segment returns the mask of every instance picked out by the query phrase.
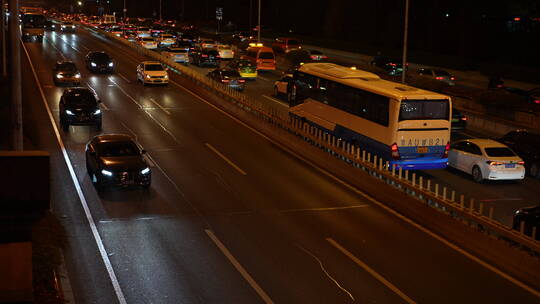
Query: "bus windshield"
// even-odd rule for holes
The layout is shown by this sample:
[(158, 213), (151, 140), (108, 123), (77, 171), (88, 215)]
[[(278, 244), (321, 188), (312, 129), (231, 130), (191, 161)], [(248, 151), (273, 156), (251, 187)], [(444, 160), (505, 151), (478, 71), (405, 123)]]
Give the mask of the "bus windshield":
[(445, 99), (441, 100), (402, 100), (401, 103), (399, 118), (399, 121), (408, 120), (433, 120), (438, 119), (449, 120), (449, 101)]

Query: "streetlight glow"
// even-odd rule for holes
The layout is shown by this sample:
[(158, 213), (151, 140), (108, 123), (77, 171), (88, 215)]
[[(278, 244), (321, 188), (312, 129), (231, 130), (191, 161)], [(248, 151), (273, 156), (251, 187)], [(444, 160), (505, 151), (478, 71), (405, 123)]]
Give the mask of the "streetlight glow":
[(79, 6), (82, 6), (82, 1), (79, 1), (77, 2)]

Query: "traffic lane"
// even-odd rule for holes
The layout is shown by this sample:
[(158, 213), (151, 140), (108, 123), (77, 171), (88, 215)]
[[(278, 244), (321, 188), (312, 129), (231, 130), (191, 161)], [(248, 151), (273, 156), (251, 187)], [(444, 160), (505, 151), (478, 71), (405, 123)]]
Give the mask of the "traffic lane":
[[(122, 215), (114, 217), (110, 216), (99, 221), (99, 228), (109, 252), (113, 265), (118, 269), (117, 265), (122, 264), (130, 253), (137, 252), (137, 248), (131, 248), (132, 242), (139, 245), (142, 241), (132, 240), (132, 235), (122, 235), (123, 229), (116, 227), (126, 223), (145, 221), (151, 219), (158, 222), (163, 218), (168, 217), (156, 212), (151, 208), (144, 213), (139, 209), (135, 218), (130, 217), (132, 211), (127, 211), (129, 205), (134, 205), (125, 194), (126, 191), (122, 191), (121, 199), (114, 202), (122, 204)], [(227, 262), (223, 263), (223, 256), (219, 255), (214, 249), (214, 255), (215, 259), (211, 258), (211, 253), (205, 251), (206, 258), (203, 264), (197, 264), (192, 256), (173, 256), (168, 259), (181, 261), (190, 260), (190, 264), (183, 267), (191, 273), (195, 273), (206, 267), (217, 268), (223, 278), (226, 278), (229, 283), (226, 287), (232, 287), (235, 292), (234, 297), (229, 294), (231, 292), (222, 288), (223, 284), (214, 285), (212, 296), (237, 299), (243, 302), (254, 302), (252, 293), (254, 292), (247, 287), (243, 281), (236, 278), (239, 275), (232, 270), (232, 277), (228, 277), (227, 272), (231, 271), (230, 266)], [(146, 281), (141, 284), (129, 279), (133, 277), (133, 273), (125, 272), (121, 270), (116, 273), (123, 285), (131, 286), (136, 285), (138, 287), (125, 294), (129, 298), (138, 299), (141, 295), (140, 293), (148, 295), (152, 294), (155, 298), (150, 302), (162, 301), (163, 295), (169, 296), (176, 301), (182, 297), (175, 293), (170, 293), (174, 288), (161, 292), (153, 292), (156, 286), (149, 286)], [(181, 214), (182, 217), (191, 218), (194, 223), (188, 226), (197, 226), (191, 229), (197, 232), (197, 236), (191, 236), (187, 224), (190, 221), (182, 220), (186, 225), (182, 226), (182, 231), (177, 231), (171, 234), (176, 236), (181, 235), (185, 237), (189, 242), (183, 246), (188, 247), (197, 237), (202, 238), (201, 243), (206, 243), (209, 248), (208, 238), (201, 234), (202, 226), (195, 224), (200, 220), (198, 216), (192, 212)], [(157, 228), (166, 229), (167, 233), (171, 235), (170, 227), (163, 227), (158, 225), (141, 236), (143, 240), (151, 239), (157, 232), (165, 233)], [(159, 277), (153, 280), (157, 286), (164, 286), (168, 284), (174, 284), (186, 285), (185, 282), (174, 281), (170, 283), (168, 277), (164, 278)], [(200, 288), (195, 289), (193, 286), (192, 292), (201, 292), (201, 294), (183, 294), (187, 301), (196, 298), (200, 298), (203, 293)], [(208, 283), (208, 273), (202, 273), (200, 279), (200, 286), (205, 286), (204, 289), (213, 288)], [(82, 152), (77, 159), (77, 155), (72, 155), (73, 163), (84, 164)], [(174, 197), (169, 197), (165, 199), (166, 200), (182, 203), (178, 196)], [(147, 207), (151, 207), (153, 203), (143, 196), (143, 201)], [(164, 261), (153, 258), (153, 263), (152, 267)], [(86, 177), (86, 188), (92, 190), (92, 186)], [(163, 255), (181, 253), (186, 251), (182, 250), (177, 252), (163, 253)], [(144, 260), (151, 259), (151, 257), (143, 255), (138, 257)], [(172, 214), (169, 218), (175, 219), (181, 215), (177, 214)], [(110, 129), (110, 123), (104, 123), (105, 130)], [(101, 204), (106, 205), (112, 203), (102, 199)], [(144, 270), (147, 274), (148, 269), (148, 265), (144, 264)], [(165, 273), (169, 269), (165, 266), (161, 268)], [(158, 193), (162, 193), (161, 189), (153, 189)], [(101, 90), (99, 83), (96, 87), (97, 91)], [(109, 235), (109, 231), (115, 231), (114, 234)], [(115, 249), (115, 246), (121, 246), (122, 248)], [(201, 256), (199, 251), (195, 256)], [(196, 280), (191, 275), (190, 280)], [(162, 183), (169, 183), (168, 179)], [(161, 244), (162, 248), (168, 244)], [(215, 260), (213, 263), (208, 260)], [(136, 120), (140, 122), (141, 118)], [(155, 188), (155, 182), (152, 188)], [(85, 175), (84, 171), (81, 175)], [(156, 174), (154, 171), (154, 179)]]
[[(77, 303), (96, 303), (100, 302), (117, 303), (114, 292), (93, 237), (83, 210), (77, 199), (77, 193), (73, 185), (61, 151), (58, 145), (50, 122), (31, 72), (22, 73), (22, 95), (24, 108), (25, 126), (25, 133), (35, 134), (34, 149), (47, 150), (50, 154), (50, 200), (51, 208), (63, 227), (67, 237), (65, 246), (62, 248), (69, 281)], [(37, 53), (42, 51), (42, 43), (24, 43), (29, 52)], [(24, 53), (21, 60), (22, 71), (32, 71)]]

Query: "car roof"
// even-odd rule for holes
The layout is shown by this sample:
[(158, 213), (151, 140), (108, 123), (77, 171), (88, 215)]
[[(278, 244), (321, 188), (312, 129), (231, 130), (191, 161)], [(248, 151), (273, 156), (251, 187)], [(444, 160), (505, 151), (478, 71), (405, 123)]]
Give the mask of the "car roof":
[(485, 139), (473, 138), (471, 139), (467, 139), (459, 141), (460, 142), (470, 142), (484, 148), (489, 147), (506, 147), (507, 149), (507, 146), (497, 141), (490, 139)]
[(102, 135), (98, 135), (95, 137), (100, 143), (109, 142), (125, 142), (130, 141), (128, 142), (133, 142), (133, 140), (129, 135), (125, 134), (100, 134)]

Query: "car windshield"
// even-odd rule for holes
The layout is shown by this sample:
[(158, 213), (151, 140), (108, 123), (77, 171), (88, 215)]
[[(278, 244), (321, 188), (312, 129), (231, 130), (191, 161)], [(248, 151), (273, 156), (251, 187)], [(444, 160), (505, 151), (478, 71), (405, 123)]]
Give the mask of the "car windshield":
[(155, 41), (151, 38), (142, 38), (142, 41), (147, 42), (153, 42)]
[(104, 61), (108, 61), (110, 60), (109, 56), (105, 53), (92, 53), (90, 56), (91, 59), (94, 60), (104, 62)]
[(274, 54), (271, 52), (262, 52), (259, 54), (259, 58), (262, 59), (274, 59)]
[(74, 64), (70, 62), (64, 62), (66, 63), (61, 63), (57, 64), (57, 70), (63, 71), (74, 72), (77, 70), (75, 64)]
[(514, 152), (510, 149), (505, 147), (492, 147), (490, 148), (485, 148), (486, 155), (490, 157), (511, 157), (516, 156)]
[(67, 105), (74, 106), (96, 106), (97, 104), (94, 94), (87, 90), (77, 90), (69, 93), (66, 97), (66, 101)]
[(160, 64), (146, 64), (145, 66), (145, 70), (148, 71), (163, 71), (164, 69), (162, 65)]
[(100, 145), (99, 148), (100, 155), (106, 157), (134, 156), (139, 155), (139, 150), (137, 146), (132, 142), (105, 142)]
[(223, 76), (226, 77), (240, 77), (239, 73), (237, 71), (231, 70), (224, 70), (222, 73)]
[(438, 76), (451, 76), (447, 71), (441, 70), (434, 70), (435, 74)]
[(448, 100), (444, 99), (445, 100), (402, 100), (399, 118), (399, 121), (406, 120), (427, 120), (440, 119), (449, 120), (449, 104)]

